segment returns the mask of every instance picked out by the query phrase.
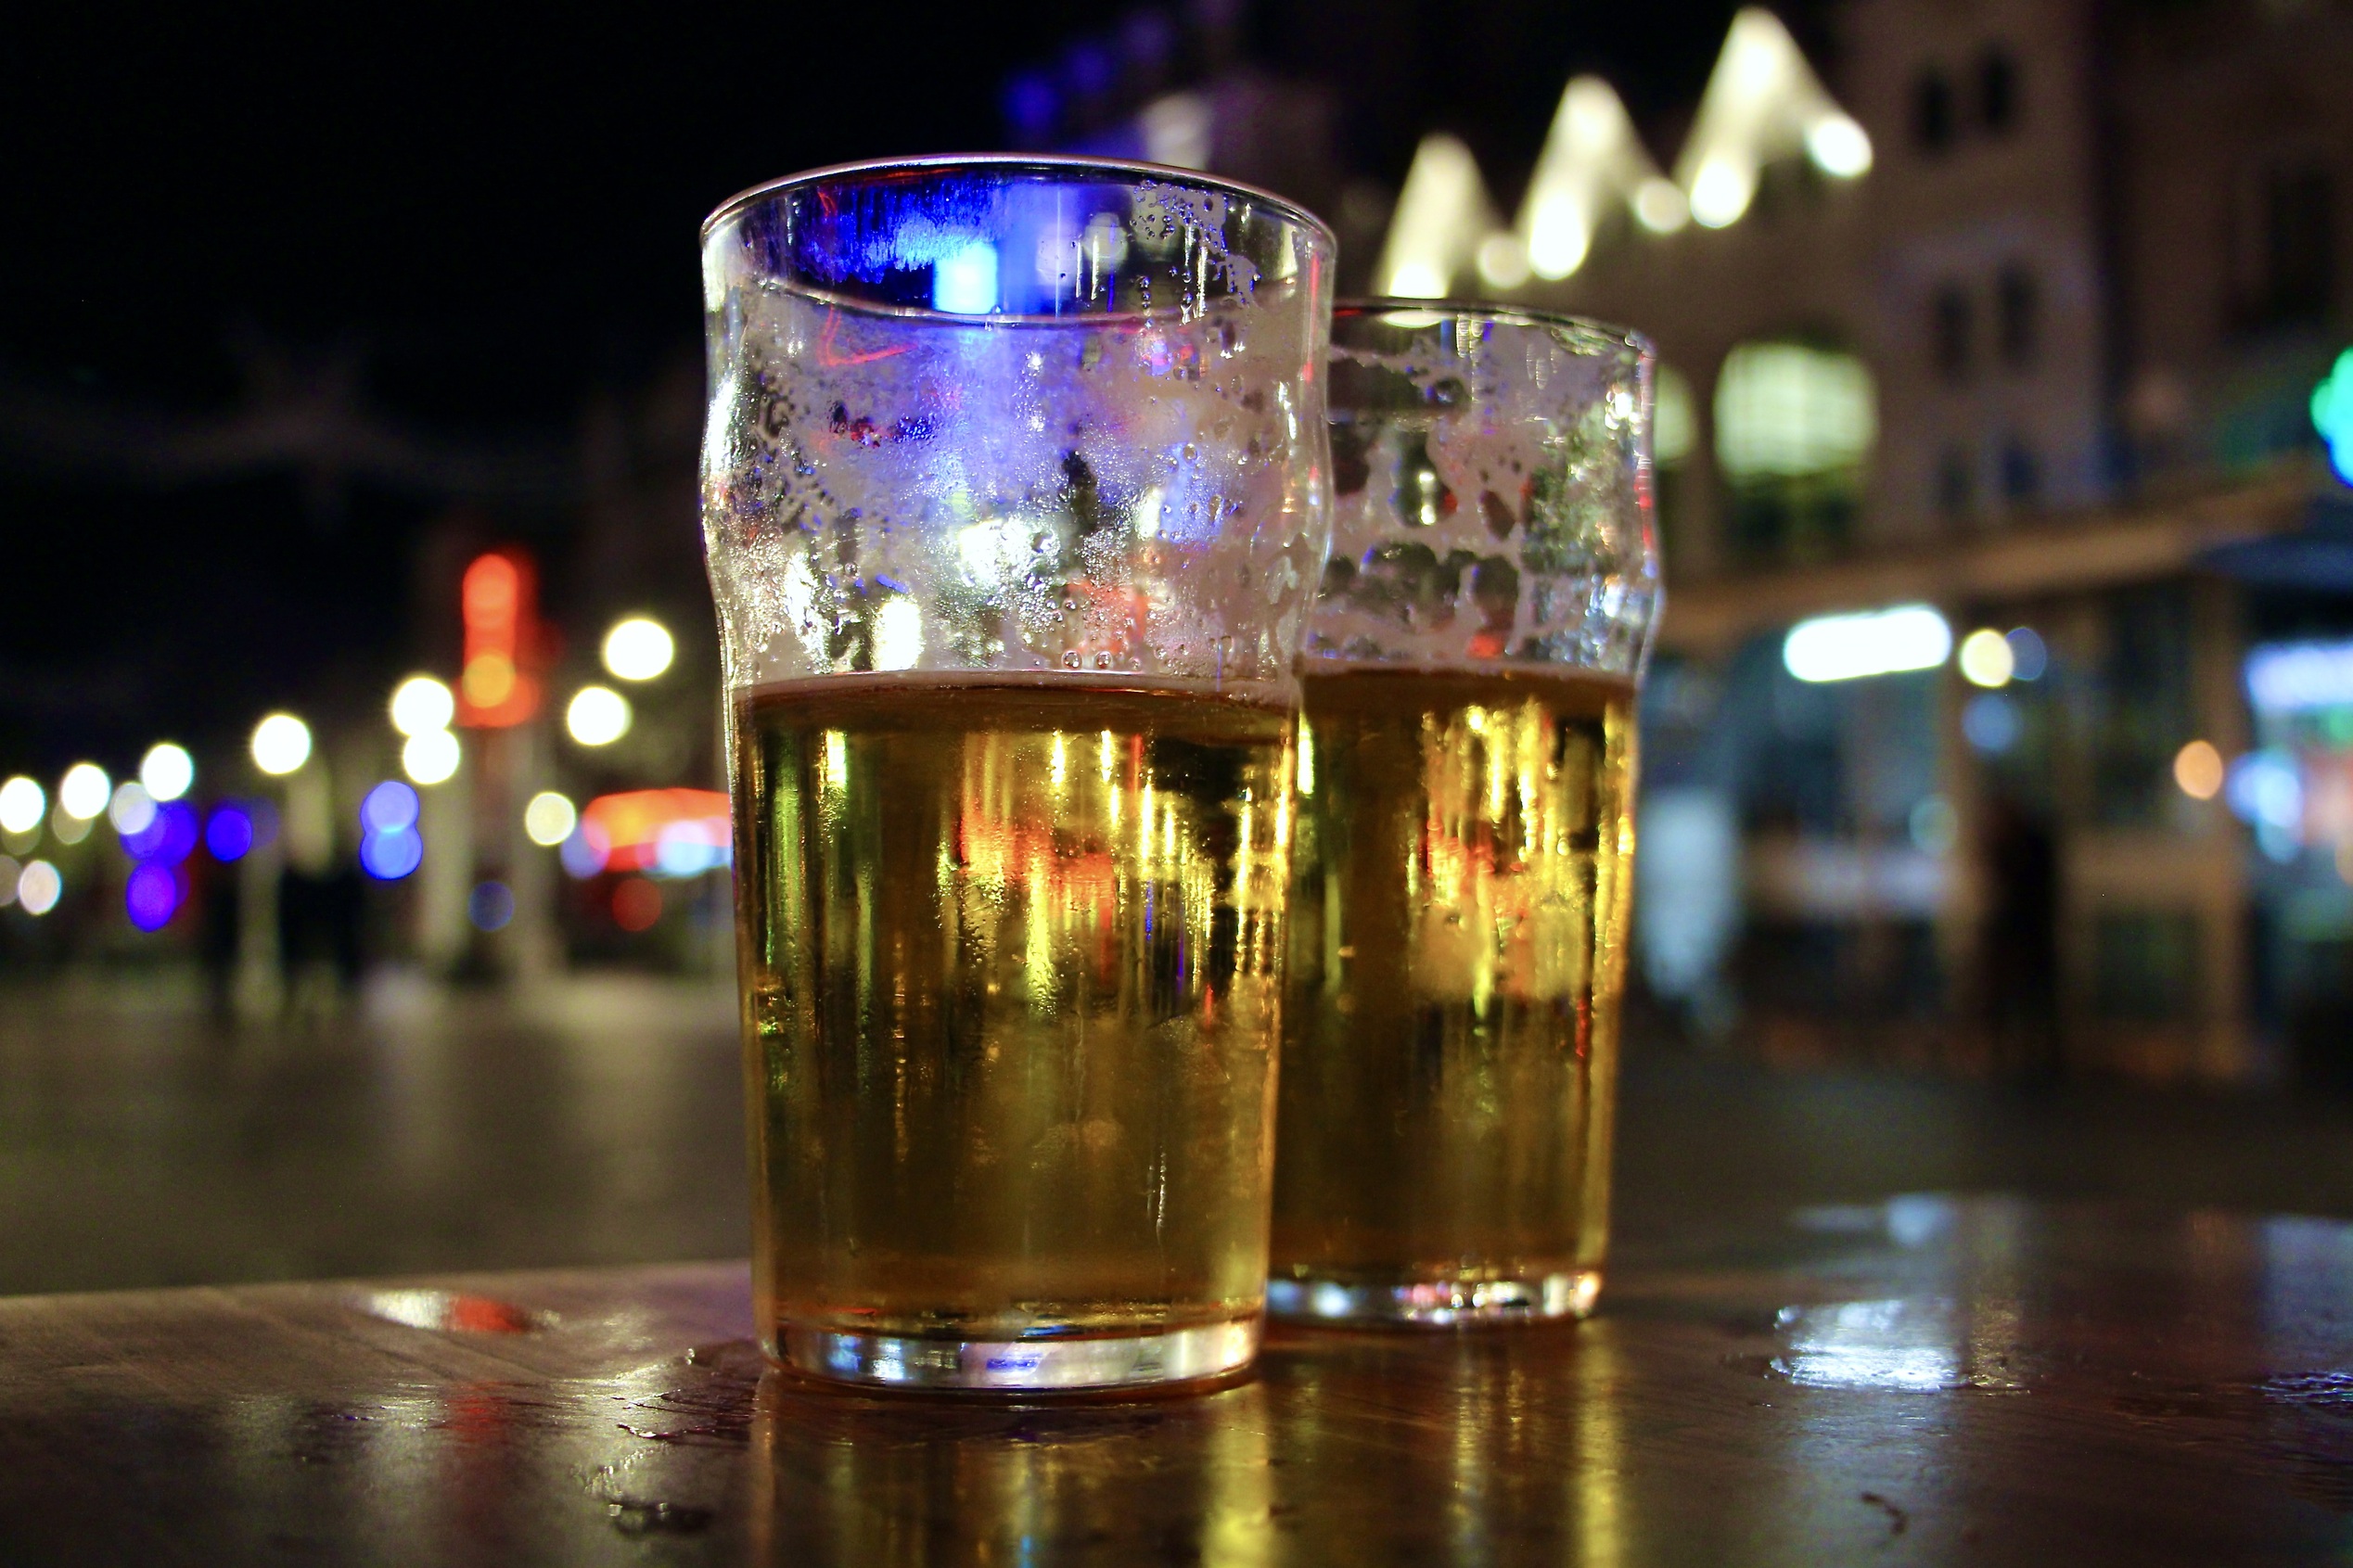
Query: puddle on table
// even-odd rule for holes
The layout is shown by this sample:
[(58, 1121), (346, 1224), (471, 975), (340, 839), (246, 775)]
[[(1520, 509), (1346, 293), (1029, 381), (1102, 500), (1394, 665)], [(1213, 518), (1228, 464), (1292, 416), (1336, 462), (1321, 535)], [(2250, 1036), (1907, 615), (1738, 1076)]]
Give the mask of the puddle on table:
[(409, 1327), (438, 1332), (491, 1334), (535, 1333), (556, 1326), (555, 1315), (538, 1312), (493, 1297), (434, 1289), (390, 1289), (367, 1292), (358, 1301), (359, 1309), (377, 1319)]

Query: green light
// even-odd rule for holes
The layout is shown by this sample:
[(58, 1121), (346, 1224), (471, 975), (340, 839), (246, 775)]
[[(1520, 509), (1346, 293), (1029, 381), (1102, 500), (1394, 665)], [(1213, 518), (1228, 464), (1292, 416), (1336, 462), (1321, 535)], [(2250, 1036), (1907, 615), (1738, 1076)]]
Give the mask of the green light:
[(2347, 349), (2337, 358), (2331, 375), (2315, 388), (2310, 405), (2314, 426), (2330, 449), (2333, 464), (2339, 477), (2353, 484), (2353, 349)]

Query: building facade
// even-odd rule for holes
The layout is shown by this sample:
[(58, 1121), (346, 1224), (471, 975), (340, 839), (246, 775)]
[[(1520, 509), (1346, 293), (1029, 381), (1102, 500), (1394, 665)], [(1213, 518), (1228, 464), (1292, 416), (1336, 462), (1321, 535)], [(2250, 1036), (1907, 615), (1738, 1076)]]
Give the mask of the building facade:
[[(2353, 176), (2353, 7), (2316, 0), (2102, 6), (2086, 0), (1854, 0), (1822, 73), (1767, 12), (1742, 12), (1671, 164), (1655, 161), (1605, 83), (1573, 82), (1511, 223), (1465, 148), (1442, 135), (1426, 141), (1398, 200), (1376, 279), (1389, 293), (1499, 299), (1636, 324), (1659, 345), (1657, 462), (1670, 602), (1648, 705), (1643, 930), (1652, 987), (1698, 1024), (1785, 1058), (1853, 1057), (2235, 1082), (2347, 1069), (2353, 849), (2325, 806), (2353, 739), (2353, 685), (2266, 705), (2249, 663), (2283, 651), (2319, 659), (2353, 631), (2341, 497), (2314, 434), (2313, 398), (2353, 324), (2353, 272), (2340, 263)], [(1968, 657), (1860, 679), (1798, 679), (1784, 638), (1802, 621), (1932, 606)]]

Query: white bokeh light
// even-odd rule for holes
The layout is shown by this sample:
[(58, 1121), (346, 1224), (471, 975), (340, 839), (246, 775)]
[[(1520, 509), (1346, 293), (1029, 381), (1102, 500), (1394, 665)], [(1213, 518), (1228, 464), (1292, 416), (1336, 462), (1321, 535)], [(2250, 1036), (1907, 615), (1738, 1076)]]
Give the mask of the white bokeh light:
[(310, 728), (295, 715), (280, 712), (268, 715), (258, 723), (250, 739), (250, 753), (255, 763), (266, 775), (284, 776), (299, 771), (309, 759), (313, 746)]
[(672, 665), (675, 650), (673, 639), (665, 628), (647, 617), (633, 617), (617, 623), (606, 636), (601, 652), (606, 669), (617, 678), (639, 682), (658, 678)]
[(139, 771), (139, 781), (155, 801), (172, 801), (186, 794), (194, 783), (195, 770), (192, 758), (185, 748), (174, 743), (163, 742), (152, 746), (144, 756)]

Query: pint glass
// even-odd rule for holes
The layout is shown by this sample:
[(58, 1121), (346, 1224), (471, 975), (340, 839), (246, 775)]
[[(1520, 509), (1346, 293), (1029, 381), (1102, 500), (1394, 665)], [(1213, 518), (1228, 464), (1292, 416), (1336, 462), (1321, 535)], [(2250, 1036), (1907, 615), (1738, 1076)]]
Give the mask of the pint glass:
[(1172, 171), (1077, 160), (981, 159), (852, 167), (807, 174), (736, 197), (703, 231), (710, 383), (702, 510), (730, 703), (741, 993), (754, 1184), (756, 1310), (771, 1355), (820, 1378), (940, 1389), (1083, 1390), (1216, 1378), (1248, 1362), (1262, 1317), (1298, 644), (1330, 527), (1324, 375), (1333, 241), (1315, 219), (1261, 193)]
[(1270, 1306), (1285, 1317), (1438, 1324), (1581, 1316), (1593, 1303), (1605, 1245), (1612, 1117), (1632, 845), (1633, 697), (1659, 602), (1649, 475), (1650, 350), (1639, 337), (1571, 320), (1490, 309), (1390, 301), (1341, 306), (1335, 315), (1331, 387), (1336, 530), (1301, 664), (1303, 703)]

